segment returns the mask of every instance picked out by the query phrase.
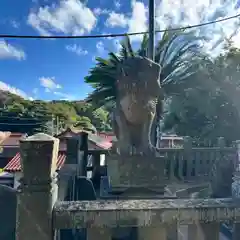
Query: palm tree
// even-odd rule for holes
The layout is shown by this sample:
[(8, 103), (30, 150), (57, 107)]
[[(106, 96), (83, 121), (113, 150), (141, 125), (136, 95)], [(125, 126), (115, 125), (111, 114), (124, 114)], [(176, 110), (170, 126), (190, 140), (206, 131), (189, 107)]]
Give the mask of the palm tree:
[[(197, 70), (199, 64), (199, 60), (203, 58), (199, 40), (201, 40), (194, 36), (193, 32), (187, 32), (182, 30), (180, 31), (165, 31), (156, 46), (156, 51), (155, 62), (160, 63), (162, 70), (160, 78), (162, 86), (166, 95), (176, 92), (175, 90), (182, 81), (190, 78)], [(130, 40), (127, 35), (121, 43), (121, 48), (118, 54), (111, 52), (108, 55), (108, 59), (96, 58), (97, 63), (95, 67), (90, 70), (88, 76), (85, 77), (85, 82), (90, 84), (95, 89), (88, 97), (87, 101), (96, 103), (99, 107), (106, 104), (114, 106), (116, 95), (116, 89), (115, 85), (116, 79), (115, 74), (117, 66), (124, 59), (138, 55), (138, 56), (147, 57), (148, 41), (148, 35), (145, 34), (141, 43), (140, 48), (136, 51), (133, 50)], [(158, 117), (161, 115), (162, 107), (162, 102), (158, 100), (157, 112), (156, 116)], [(152, 140), (156, 143), (156, 134)], [(157, 121), (155, 121), (155, 126), (156, 128)]]

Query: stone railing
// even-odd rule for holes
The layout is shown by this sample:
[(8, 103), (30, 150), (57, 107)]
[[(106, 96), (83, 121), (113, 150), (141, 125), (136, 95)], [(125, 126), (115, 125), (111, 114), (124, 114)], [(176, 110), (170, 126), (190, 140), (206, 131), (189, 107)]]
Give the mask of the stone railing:
[(229, 199), (176, 199), (172, 200), (168, 199), (162, 200), (129, 200), (107, 201), (90, 201), (68, 202), (59, 202), (55, 204), (53, 215), (53, 227), (56, 229), (86, 228), (90, 240), (100, 239), (103, 240), (111, 239), (112, 235), (111, 228), (122, 227), (138, 227), (138, 239), (167, 240), (169, 227), (181, 225), (188, 225), (188, 239), (207, 240), (218, 240), (220, 231), (220, 223), (230, 220), (236, 222), (240, 220), (240, 201)]
[(17, 210), (16, 240), (48, 240), (56, 239), (57, 230), (62, 229), (78, 229), (83, 228), (87, 229), (87, 240), (108, 240), (112, 239), (112, 228), (120, 227), (124, 228), (129, 227), (138, 227), (136, 239), (145, 240), (164, 240), (168, 239), (175, 240), (180, 239), (178, 235), (177, 229), (183, 225), (187, 225), (187, 234), (189, 240), (195, 239), (200, 240), (215, 240), (220, 239), (219, 234), (219, 229), (220, 223), (227, 221), (232, 221), (235, 225), (233, 236), (233, 240), (239, 240), (240, 238), (238, 223), (240, 220), (240, 200), (236, 199), (169, 199), (147, 200), (115, 200), (64, 202), (57, 202), (58, 190), (56, 168), (59, 140), (50, 136), (43, 134), (37, 134), (20, 141), (20, 148), (23, 177), (21, 181), (21, 185), (18, 191)]

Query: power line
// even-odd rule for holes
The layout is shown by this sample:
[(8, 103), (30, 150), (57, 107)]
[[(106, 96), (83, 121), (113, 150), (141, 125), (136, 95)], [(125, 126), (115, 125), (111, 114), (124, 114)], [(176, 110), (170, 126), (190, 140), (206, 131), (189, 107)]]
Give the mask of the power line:
[(46, 120), (51, 120), (51, 117), (47, 118), (48, 117), (44, 117), (38, 116), (40, 117), (36, 116), (31, 118), (32, 117), (18, 117), (10, 116), (0, 115), (0, 122), (2, 118), (3, 119), (16, 120), (24, 120), (28, 121), (27, 120), (31, 121), (32, 119), (32, 121), (41, 120), (46, 121), (44, 120), (48, 121)]
[[(4, 34), (0, 34), (0, 38), (16, 38), (35, 39), (78, 39), (97, 38), (109, 38), (126, 36), (139, 35), (147, 34), (150, 32), (146, 31), (141, 31), (143, 32), (122, 33), (116, 34), (103, 34), (95, 35), (75, 36), (47, 36), (27, 35), (18, 35)], [(204, 23), (193, 25), (183, 27), (173, 28), (162, 30), (156, 30), (155, 33), (159, 33), (169, 31), (174, 31), (188, 29), (209, 25), (230, 20), (235, 18), (240, 17), (240, 13), (236, 15), (225, 18)]]
[(35, 126), (43, 124), (42, 122), (36, 123), (37, 122), (33, 123), (8, 123), (4, 122), (6, 123), (0, 123), (0, 125), (4, 125), (15, 126), (32, 126), (37, 125)]

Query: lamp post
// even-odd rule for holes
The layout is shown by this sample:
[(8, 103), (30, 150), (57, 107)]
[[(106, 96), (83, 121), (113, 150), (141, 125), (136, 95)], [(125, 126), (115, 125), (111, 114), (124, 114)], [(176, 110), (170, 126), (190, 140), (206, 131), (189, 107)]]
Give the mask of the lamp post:
[[(154, 61), (155, 59), (155, 0), (149, 0), (149, 31), (148, 54), (148, 58)], [(153, 144), (156, 148), (158, 136), (157, 130), (158, 132), (159, 128), (157, 125), (158, 123), (154, 122), (156, 123), (151, 127), (155, 128), (153, 133), (152, 134), (152, 138)]]
[(148, 54), (149, 59), (154, 60), (155, 54), (155, 47), (154, 49), (155, 43), (155, 0), (149, 0), (149, 39)]

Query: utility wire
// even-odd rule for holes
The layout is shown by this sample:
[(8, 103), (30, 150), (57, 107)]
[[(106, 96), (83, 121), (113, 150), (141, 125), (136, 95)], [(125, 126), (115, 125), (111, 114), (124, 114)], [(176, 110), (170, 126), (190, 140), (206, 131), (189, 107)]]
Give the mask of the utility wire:
[(51, 118), (50, 116), (49, 118), (45, 117), (35, 116), (31, 118), (32, 117), (17, 117), (4, 115), (0, 115), (0, 122), (2, 118), (3, 119), (7, 119), (12, 120), (10, 119), (15, 120), (13, 119), (18, 120), (24, 120), (28, 121), (26, 120), (32, 121), (30, 120), (34, 121), (39, 120), (44, 120), (42, 121), (47, 120), (45, 121), (49, 120), (50, 122)]
[[(148, 31), (144, 31), (140, 32), (125, 33), (113, 34), (103, 34), (95, 35), (75, 36), (47, 36), (27, 35), (18, 35), (4, 34), (0, 34), (0, 38), (16, 38), (35, 39), (77, 39), (96, 38), (109, 38), (126, 36), (139, 35), (141, 35), (149, 33)], [(156, 30), (155, 33), (159, 33), (164, 32), (181, 30), (195, 28), (213, 24), (226, 21), (229, 20), (239, 17), (240, 17), (240, 14), (239, 14), (225, 18), (204, 23), (193, 25), (183, 27), (173, 28), (162, 30)]]
[(33, 123), (9, 123), (3, 122), (5, 123), (0, 123), (0, 125), (6, 125), (13, 126), (11, 125), (16, 126), (26, 126), (39, 125), (44, 124), (42, 122), (36, 123), (37, 122)]

